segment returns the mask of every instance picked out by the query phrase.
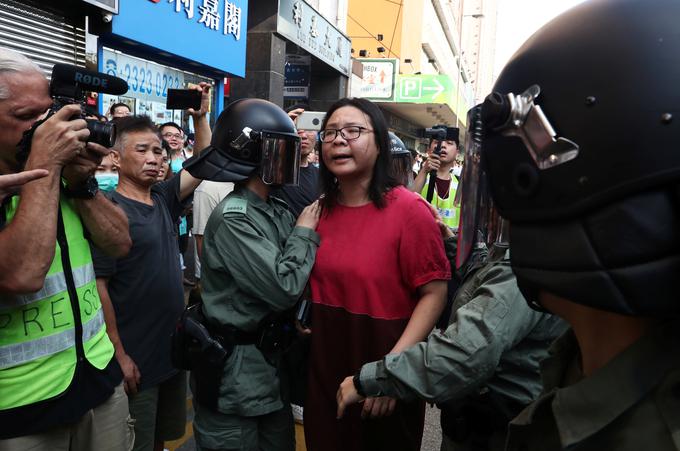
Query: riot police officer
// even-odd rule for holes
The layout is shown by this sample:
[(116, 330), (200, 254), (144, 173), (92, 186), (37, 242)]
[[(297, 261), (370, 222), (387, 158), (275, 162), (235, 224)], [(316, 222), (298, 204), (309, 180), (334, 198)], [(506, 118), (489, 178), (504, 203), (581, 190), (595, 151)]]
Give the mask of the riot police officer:
[(504, 68), (481, 114), (486, 129), (481, 151), (497, 208), (511, 222), (512, 266), (526, 300), (564, 318), (573, 328), (553, 346), (551, 358), (543, 364), (544, 394), (510, 424), (508, 450), (605, 450), (680, 450), (679, 432), (680, 346), (678, 279), (680, 272), (680, 123), (678, 119), (680, 63), (679, 2), (664, 0), (592, 0), (579, 5), (555, 19), (529, 39)]
[(412, 161), (411, 152), (406, 147), (402, 140), (398, 136), (392, 132), (388, 132), (391, 153), (392, 157), (390, 170), (395, 179), (402, 185), (408, 188), (413, 182), (414, 176), (412, 168)]
[(217, 119), (210, 146), (196, 159), (184, 164), (188, 171), (209, 180), (235, 182), (236, 187), (214, 210), (205, 229), (202, 255), (203, 311), (207, 328), (230, 354), (216, 376), (203, 368), (192, 371), (192, 387), (196, 401), (194, 429), (200, 449), (239, 450), (294, 450), (294, 428), (290, 406), (281, 400), (278, 361), (287, 324), (279, 313), (293, 307), (302, 294), (312, 267), (319, 239), (314, 230), (319, 219), (319, 208), (316, 202), (305, 209), (296, 222), (284, 202), (268, 196), (272, 187), (287, 183), (296, 183), (299, 169), (299, 139), (292, 121), (278, 106), (261, 99), (243, 99), (230, 104)]

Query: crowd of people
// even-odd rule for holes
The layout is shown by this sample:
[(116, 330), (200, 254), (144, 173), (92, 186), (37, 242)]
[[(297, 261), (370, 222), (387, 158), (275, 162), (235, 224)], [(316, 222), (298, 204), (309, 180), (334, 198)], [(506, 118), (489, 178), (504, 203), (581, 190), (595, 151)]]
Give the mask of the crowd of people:
[[(378, 105), (362, 98), (342, 98), (328, 107), (318, 133), (295, 126), (307, 104), (284, 109), (263, 99), (241, 99), (228, 104), (211, 129), (207, 119), (211, 85), (200, 83), (201, 108), (187, 110), (195, 129), (191, 137), (176, 123), (155, 124), (120, 102), (109, 109), (117, 137), (110, 149), (92, 141), (79, 104), (46, 113), (52, 103), (47, 80), (33, 61), (0, 47), (0, 420), (0, 450), (156, 450), (185, 434), (187, 385), (193, 396), (193, 430), (199, 450), (295, 450), (294, 413), (301, 411), (308, 451), (420, 450), (426, 401), (441, 408), (442, 450), (679, 450), (676, 416), (680, 364), (673, 359), (680, 343), (674, 287), (678, 272), (678, 177), (680, 173), (674, 80), (680, 43), (674, 21), (680, 5), (660, 0), (589, 0), (550, 23), (523, 46), (501, 74), (492, 94), (468, 112), (468, 131), (435, 125), (425, 160), (417, 165), (403, 142), (390, 131)], [(198, 253), (194, 296), (185, 300), (183, 265), (189, 222), (190, 217)], [(565, 74), (544, 69), (550, 61), (559, 63)], [(627, 56), (620, 53), (621, 43), (631, 43)], [(463, 152), (463, 172), (455, 169)]]

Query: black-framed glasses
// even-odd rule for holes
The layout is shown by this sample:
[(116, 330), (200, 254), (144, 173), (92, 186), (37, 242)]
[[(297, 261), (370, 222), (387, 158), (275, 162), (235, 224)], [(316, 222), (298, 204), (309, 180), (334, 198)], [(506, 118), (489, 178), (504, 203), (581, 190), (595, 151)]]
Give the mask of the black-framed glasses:
[(329, 143), (335, 140), (335, 139), (339, 133), (343, 139), (348, 140), (352, 140), (356, 139), (360, 137), (362, 133), (369, 133), (374, 131), (365, 127), (359, 126), (348, 126), (340, 129), (326, 129), (319, 132), (319, 136), (322, 142)]
[(168, 132), (162, 135), (163, 138), (167, 139), (174, 138), (178, 140), (180, 140), (182, 139), (182, 135), (178, 133), (174, 133)]

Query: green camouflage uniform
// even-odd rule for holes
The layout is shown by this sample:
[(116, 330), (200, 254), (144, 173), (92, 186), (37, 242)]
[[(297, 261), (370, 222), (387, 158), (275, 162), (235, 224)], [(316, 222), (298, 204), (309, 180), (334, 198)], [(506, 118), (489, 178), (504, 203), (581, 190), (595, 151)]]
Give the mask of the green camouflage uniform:
[[(470, 270), (456, 294), (449, 327), (443, 332), (435, 331), (428, 339), (399, 354), (388, 355), (383, 360), (363, 365), (360, 374), (360, 382), (367, 396), (389, 395), (400, 399), (421, 398), (431, 402), (446, 403), (456, 410), (454, 416), (459, 423), (454, 437), (445, 437), (442, 449), (503, 449), (506, 423), (523, 407), (537, 397), (541, 390), (538, 362), (547, 356), (548, 345), (566, 329), (566, 325), (557, 317), (530, 309), (520, 293), (510, 266), (508, 250), (502, 258), (490, 261), (477, 270)], [(495, 416), (503, 421), (493, 421)], [(454, 244), (447, 240), (447, 247)], [(448, 256), (454, 254), (447, 249)]]
[[(243, 332), (255, 332), (260, 322), (271, 313), (284, 311), (293, 307), (301, 296), (312, 268), (319, 241), (318, 235), (311, 229), (294, 226), (295, 220), (284, 202), (271, 197), (266, 202), (245, 187), (238, 187), (215, 208), (205, 228), (202, 258), (203, 309), (206, 317), (211, 323), (223, 326), (231, 326)], [(219, 413), (197, 405), (194, 426), (198, 444), (204, 449), (237, 450), (294, 450), (293, 422), (289, 404), (282, 402), (278, 371), (254, 345), (237, 345), (225, 365), (217, 406)]]

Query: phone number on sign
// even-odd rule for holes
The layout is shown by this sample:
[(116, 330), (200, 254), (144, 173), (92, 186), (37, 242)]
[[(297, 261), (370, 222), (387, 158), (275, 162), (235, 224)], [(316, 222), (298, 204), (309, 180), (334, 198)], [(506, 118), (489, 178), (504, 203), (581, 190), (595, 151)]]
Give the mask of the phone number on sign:
[(179, 77), (161, 73), (126, 63), (119, 76), (127, 81), (130, 88), (133, 92), (152, 94), (163, 97), (167, 97), (167, 90), (172, 88), (181, 89)]
[(181, 89), (183, 83), (177, 75), (163, 73), (150, 69), (127, 63), (116, 73), (113, 67), (106, 71), (111, 75), (115, 75), (126, 80), (129, 87), (129, 93), (136, 93), (150, 95), (166, 98), (168, 89)]

